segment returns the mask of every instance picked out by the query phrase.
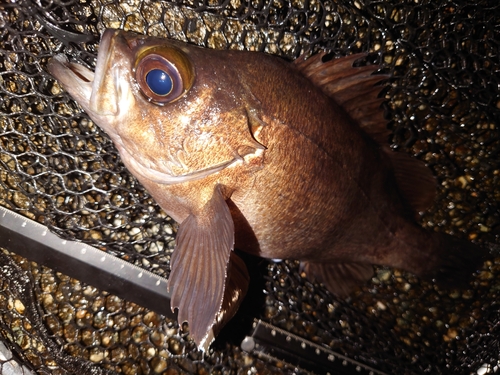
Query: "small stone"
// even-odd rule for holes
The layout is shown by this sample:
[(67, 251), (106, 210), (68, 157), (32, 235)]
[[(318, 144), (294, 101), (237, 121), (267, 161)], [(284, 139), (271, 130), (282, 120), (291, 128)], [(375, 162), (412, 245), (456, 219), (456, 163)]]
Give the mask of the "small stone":
[(95, 350), (93, 349), (91, 353), (89, 358), (90, 360), (91, 361), (95, 363), (101, 362), (104, 358), (105, 357), (105, 353), (103, 351), (96, 349)]
[(24, 314), (25, 310), (25, 307), (21, 300), (16, 299), (14, 302), (14, 307), (17, 312), (21, 314)]
[(156, 357), (151, 360), (151, 366), (154, 372), (158, 374), (163, 373), (167, 368), (167, 363), (164, 359), (159, 357)]

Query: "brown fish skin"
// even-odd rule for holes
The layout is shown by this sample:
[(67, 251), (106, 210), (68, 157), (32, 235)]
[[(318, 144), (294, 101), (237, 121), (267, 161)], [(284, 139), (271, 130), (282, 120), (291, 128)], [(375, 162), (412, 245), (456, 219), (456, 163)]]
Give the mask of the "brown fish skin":
[[(95, 74), (58, 56), (50, 61), (48, 69), (99, 126), (108, 133), (118, 149), (124, 163), (168, 214), (181, 224), (172, 258), (169, 287), (172, 292), (172, 307), (179, 307), (179, 321), (189, 321), (192, 336), (201, 348), (206, 348), (220, 326), (235, 313), (248, 286), (248, 275), (244, 263), (232, 252), (235, 241), (237, 248), (263, 257), (299, 259), (309, 278), (323, 282), (334, 293), (345, 296), (357, 283), (367, 280), (372, 274), (372, 264), (388, 265), (447, 282), (465, 279), (480, 265), (483, 253), (479, 248), (451, 237), (422, 230), (412, 219), (416, 211), (424, 209), (434, 197), (434, 182), (429, 170), (406, 155), (391, 152), (384, 143), (387, 130), (379, 109), (378, 89), (372, 86), (379, 78), (370, 75), (376, 68), (351, 68), (356, 56), (325, 63), (321, 55), (291, 63), (264, 54), (234, 51), (213, 51), (177, 42), (108, 29), (103, 35)], [(141, 72), (156, 61), (158, 54), (175, 66), (172, 77), (181, 81), (179, 94), (159, 104), (162, 98), (152, 95)]]

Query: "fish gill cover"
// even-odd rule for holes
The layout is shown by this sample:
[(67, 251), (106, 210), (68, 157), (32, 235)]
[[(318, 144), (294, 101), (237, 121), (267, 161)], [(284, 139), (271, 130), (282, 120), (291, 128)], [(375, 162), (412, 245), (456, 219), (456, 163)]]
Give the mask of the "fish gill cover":
[[(290, 59), (325, 48), (337, 56), (369, 50), (393, 78), (384, 90), (392, 147), (427, 162), (439, 182), (437, 203), (419, 218), (423, 226), (489, 246), (496, 255), (500, 239), (500, 103), (498, 95), (500, 84), (500, 6), (496, 0), (475, 2), (459, 1), (175, 1), (21, 1), (0, 4), (0, 204), (44, 224), (64, 238), (84, 241), (163, 276), (168, 276), (170, 255), (173, 249), (176, 227), (121, 164), (114, 146), (46, 72), (47, 59), (61, 52), (93, 69), (100, 33), (106, 28), (122, 28), (150, 35), (170, 37), (212, 48), (263, 51)], [(7, 252), (0, 253), (0, 337), (22, 364), (40, 374), (78, 374), (121, 373), (127, 374), (302, 373), (298, 370), (239, 350), (239, 330), (249, 329), (248, 319), (259, 318), (387, 373), (469, 374), (491, 370), (498, 364), (500, 351), (498, 299), (500, 260), (488, 262), (466, 291), (443, 290), (397, 270), (378, 268), (374, 279), (346, 300), (336, 299), (322, 287), (302, 279), (297, 262), (257, 262), (252, 266), (263, 274), (261, 280), (253, 280), (249, 298), (258, 302), (246, 304), (209, 353), (203, 356), (188, 337), (188, 328), (153, 312)], [(6, 372), (11, 362), (0, 356), (1, 371)]]

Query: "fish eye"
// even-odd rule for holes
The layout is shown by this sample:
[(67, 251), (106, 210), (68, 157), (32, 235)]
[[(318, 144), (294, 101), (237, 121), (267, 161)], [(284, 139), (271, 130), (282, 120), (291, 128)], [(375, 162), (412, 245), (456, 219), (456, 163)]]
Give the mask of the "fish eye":
[(163, 105), (175, 101), (188, 91), (192, 85), (194, 78), (194, 72), (190, 63), (186, 56), (180, 51), (170, 48), (147, 50), (138, 56), (135, 66), (135, 75), (136, 81), (143, 95), (150, 101), (159, 105)]
[(172, 91), (173, 85), (173, 81), (169, 74), (163, 70), (159, 69), (154, 69), (146, 73), (146, 82), (151, 91), (159, 96), (163, 96), (168, 95)]

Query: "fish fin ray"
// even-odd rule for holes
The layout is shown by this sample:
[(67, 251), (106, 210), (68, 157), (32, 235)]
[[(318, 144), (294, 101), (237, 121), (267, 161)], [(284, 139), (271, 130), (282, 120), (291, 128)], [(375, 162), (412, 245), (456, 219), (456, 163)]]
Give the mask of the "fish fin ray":
[(345, 297), (351, 293), (354, 289), (369, 280), (373, 275), (373, 265), (366, 263), (323, 263), (301, 262), (301, 271), (305, 273), (311, 282), (320, 282), (324, 284), (329, 291), (340, 297)]
[(492, 257), (489, 251), (471, 242), (443, 233), (432, 233), (433, 238), (432, 241), (435, 245), (435, 250), (425, 262), (426, 266), (415, 274), (427, 280), (433, 280), (440, 285), (449, 288), (463, 288), (468, 286), (474, 273), (482, 268), (483, 264), (487, 259)]
[(377, 142), (391, 161), (396, 181), (400, 191), (411, 208), (416, 212), (425, 211), (434, 202), (436, 191), (436, 181), (430, 169), (426, 167), (424, 163), (401, 152), (393, 152), (387, 147), (389, 132), (381, 105), (384, 99), (380, 97), (381, 87), (376, 85), (390, 76), (373, 74), (380, 66), (373, 65), (358, 67), (353, 66), (357, 60), (367, 57), (366, 53), (356, 54), (323, 62), (325, 53), (319, 53), (306, 60), (302, 58), (297, 59), (295, 64), (302, 74), (308, 78), (326, 94), (332, 98), (335, 102), (344, 108), (351, 118), (357, 122), (364, 132)]
[(225, 291), (222, 306), (218, 315), (217, 316), (217, 322), (213, 329), (215, 336), (216, 336), (235, 314), (248, 290), (250, 278), (244, 261), (237, 255), (233, 252), (231, 252), (230, 259), (228, 267)]
[(327, 95), (331, 97), (336, 103), (343, 107), (353, 120), (369, 135), (380, 144), (386, 144), (390, 133), (387, 127), (387, 122), (384, 116), (384, 112), (381, 108), (384, 98), (378, 97), (383, 88), (375, 85), (385, 80), (390, 76), (380, 74), (372, 75), (379, 69), (379, 65), (371, 65), (360, 67), (354, 67), (353, 64), (358, 60), (369, 55), (365, 53), (356, 54), (323, 62), (324, 53), (319, 53), (307, 59), (299, 58), (295, 61), (295, 65), (303, 75), (309, 79)]
[(188, 321), (191, 335), (197, 344), (201, 345), (210, 334), (223, 304), (226, 282), (227, 270), (234, 244), (234, 226), (229, 209), (218, 186), (209, 202), (205, 205), (197, 215), (190, 214), (180, 225), (176, 239), (177, 243), (171, 259), (171, 272), (168, 282), (168, 287), (171, 294), (171, 302), (172, 308), (178, 308), (178, 322)]
[(381, 148), (389, 158), (393, 167), (393, 171), (399, 190), (409, 205), (416, 213), (427, 210), (434, 202), (436, 194), (436, 180), (430, 169), (420, 160), (413, 158), (409, 155), (403, 152), (394, 152), (387, 146)]

